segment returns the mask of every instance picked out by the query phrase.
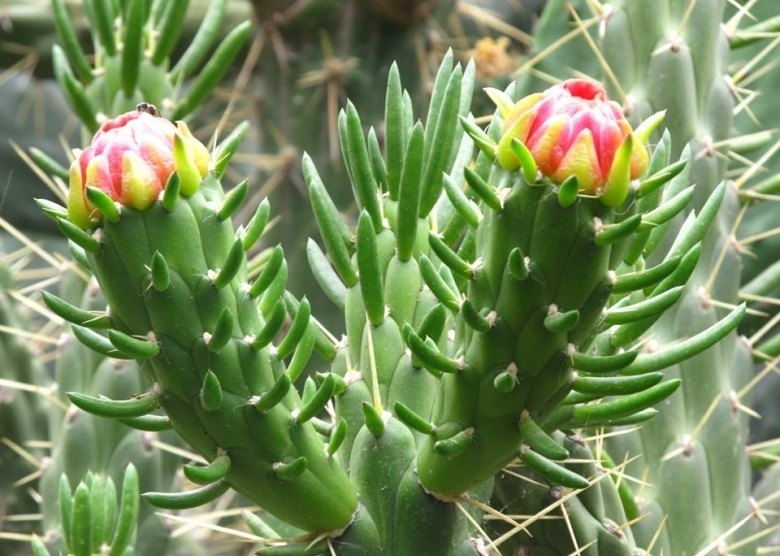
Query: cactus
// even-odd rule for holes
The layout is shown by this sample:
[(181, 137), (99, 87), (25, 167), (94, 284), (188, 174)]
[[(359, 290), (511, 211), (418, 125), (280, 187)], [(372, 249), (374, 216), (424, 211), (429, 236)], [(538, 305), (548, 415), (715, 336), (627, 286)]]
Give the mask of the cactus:
[[(224, 195), (219, 181), (237, 144), (230, 136), (204, 164), (204, 150), (185, 129), (147, 112), (147, 105), (105, 123), (71, 168), (68, 208), (43, 204), (97, 277), (111, 310), (89, 313), (47, 295), (48, 306), (73, 323), (78, 339), (103, 355), (136, 360), (154, 382), (146, 391), (123, 401), (70, 391), (69, 400), (85, 411), (141, 426), (171, 427), (208, 460), (207, 466), (185, 466), (185, 474), (202, 487), (182, 493), (145, 493), (147, 501), (176, 510), (203, 505), (232, 488), (292, 526), (311, 534), (296, 542), (273, 537), (264, 551), (349, 552), (356, 549), (398, 554), (473, 552), (473, 507), (467, 520), (458, 509), (488, 498), (492, 477), (515, 458), (550, 482), (572, 490), (592, 487), (589, 478), (555, 461), (570, 457), (555, 430), (645, 421), (656, 413), (651, 407), (677, 389), (680, 380), (662, 381), (657, 368), (692, 357), (730, 332), (744, 315), (744, 307), (672, 348), (649, 354), (588, 352), (590, 342), (607, 334), (627, 347), (678, 298), (697, 261), (698, 246), (722, 200), (722, 188), (678, 240), (675, 251), (655, 267), (646, 268), (641, 250), (652, 251), (645, 232), (668, 221), (691, 200), (687, 189), (660, 205), (654, 192), (681, 171), (685, 163), (671, 164), (668, 139), (657, 149), (649, 166), (645, 142), (663, 118), (655, 115), (634, 131), (596, 83), (575, 81), (514, 103), (506, 93), (491, 91), (499, 112), (486, 132), (467, 117), (474, 80), (474, 65), (462, 69), (448, 54), (437, 76), (426, 125), (415, 123), (396, 67), (390, 71), (386, 105), (386, 148), (383, 154), (372, 131), (366, 136), (353, 104), (339, 115), (339, 136), (360, 214), (354, 234), (342, 220), (309, 157), (303, 157), (304, 176), (329, 259), (313, 241), (308, 251), (316, 278), (345, 314), (346, 340), (336, 343), (315, 326), (308, 301), (284, 292), (287, 270), (282, 249), (273, 249), (258, 277), (249, 282), (246, 252), (258, 240), (269, 214), (264, 202), (245, 229), (234, 230), (231, 219), (247, 193), (243, 185)], [(331, 371), (294, 388), (314, 350), (331, 361)], [(153, 152), (166, 160), (151, 172), (141, 162), (150, 128), (161, 147)], [(98, 172), (100, 152), (117, 161), (116, 174)], [(556, 143), (563, 159), (553, 165), (547, 145)], [(275, 341), (288, 313), (293, 318), (287, 333)], [(317, 417), (335, 399), (332, 419)], [(559, 132), (561, 118), (571, 135), (565, 144)], [(481, 152), (472, 163), (475, 143)]]
[[(622, 99), (633, 118), (640, 118), (653, 111), (665, 109), (672, 136), (672, 152), (691, 160), (689, 175), (667, 189), (664, 200), (689, 183), (697, 184), (690, 210), (702, 211), (711, 196), (722, 189), (727, 160), (715, 151), (722, 145), (731, 146), (733, 90), (727, 79), (728, 40), (720, 28), (725, 2), (614, 2), (594, 18), (583, 22), (586, 10), (582, 2), (576, 10), (559, 2), (549, 3), (535, 32), (538, 52), (543, 53), (566, 33), (582, 36), (547, 56), (534, 57), (540, 70), (565, 79), (564, 67), (591, 75), (604, 74), (608, 88)], [(608, 439), (607, 450), (616, 461), (631, 460), (626, 471), (647, 484), (631, 489), (640, 513), (648, 516), (631, 526), (639, 546), (667, 554), (691, 554), (726, 546), (738, 536), (748, 536), (757, 522), (747, 501), (750, 485), (746, 452), (747, 418), (745, 411), (754, 383), (747, 384), (752, 372), (751, 346), (734, 333), (716, 347), (687, 362), (665, 370), (668, 377), (683, 377), (683, 388), (662, 405), (659, 417), (639, 430)], [(739, 189), (751, 173), (726, 188), (723, 206), (702, 245), (701, 262), (678, 306), (661, 319), (649, 332), (658, 346), (711, 325), (727, 307), (739, 304), (740, 260), (731, 238), (741, 218)], [(685, 229), (692, 214), (684, 221), (681, 216), (671, 224), (672, 229)], [(739, 542), (739, 553), (754, 553), (754, 545)]]
[[(109, 477), (88, 473), (83, 481), (73, 490), (66, 476), (62, 475), (59, 485), (58, 504), (63, 533), (63, 549), (60, 553), (74, 556), (96, 554), (124, 555), (134, 553), (136, 526), (139, 509), (139, 485), (137, 470), (131, 464), (125, 469), (119, 494), (113, 480)], [(51, 556), (41, 538), (33, 537), (32, 548), (34, 556)]]

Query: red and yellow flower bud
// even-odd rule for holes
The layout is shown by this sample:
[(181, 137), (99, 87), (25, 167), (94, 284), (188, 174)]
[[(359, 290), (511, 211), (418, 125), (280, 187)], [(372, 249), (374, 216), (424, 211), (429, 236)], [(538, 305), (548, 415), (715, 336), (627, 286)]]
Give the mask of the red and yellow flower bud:
[[(540, 173), (559, 185), (572, 176), (577, 176), (581, 193), (599, 196), (606, 205), (615, 206), (625, 201), (630, 180), (636, 179), (646, 170), (649, 160), (646, 144), (652, 129), (640, 135), (635, 134), (617, 102), (608, 100), (605, 90), (597, 82), (581, 79), (573, 79), (552, 87), (544, 92), (527, 96), (512, 105), (502, 102), (498, 102), (505, 123), (497, 154), (498, 163), (507, 170), (514, 171), (521, 165), (512, 147), (512, 139), (520, 140), (532, 155)], [(652, 120), (654, 130), (661, 120), (655, 116)]]
[(100, 213), (87, 197), (87, 187), (94, 187), (106, 193), (114, 202), (136, 210), (146, 210), (156, 201), (172, 173), (176, 171), (181, 179), (181, 193), (186, 196), (193, 194), (208, 171), (209, 153), (205, 146), (193, 137), (186, 125), (182, 121), (175, 124), (144, 109), (139, 109), (106, 121), (95, 135), (90, 145), (80, 152), (70, 168), (70, 180), (68, 200), (68, 212), (71, 222), (83, 228), (88, 228), (93, 220), (101, 217)]

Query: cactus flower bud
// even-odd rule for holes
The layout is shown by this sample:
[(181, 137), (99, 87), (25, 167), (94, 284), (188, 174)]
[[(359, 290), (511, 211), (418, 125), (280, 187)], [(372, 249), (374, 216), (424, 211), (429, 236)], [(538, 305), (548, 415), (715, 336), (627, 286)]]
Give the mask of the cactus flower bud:
[[(606, 205), (615, 206), (625, 201), (630, 180), (638, 178), (646, 169), (649, 161), (645, 143), (650, 133), (635, 134), (617, 102), (608, 100), (605, 90), (596, 82), (582, 79), (571, 79), (552, 87), (543, 92), (526, 96), (513, 105), (498, 102), (504, 121), (503, 134), (498, 147), (498, 163), (511, 172), (521, 165), (511, 146), (513, 138), (521, 141), (527, 147), (542, 174), (559, 184), (574, 174), (578, 179), (580, 192), (590, 195), (598, 195)], [(654, 121), (656, 126), (661, 122), (657, 117)]]
[(182, 121), (175, 124), (164, 118), (156, 116), (153, 107), (141, 104), (137, 110), (123, 114), (104, 123), (94, 137), (90, 145), (80, 152), (70, 168), (70, 182), (68, 200), (68, 213), (71, 221), (82, 228), (89, 228), (92, 218), (99, 218), (101, 214), (88, 199), (86, 193), (87, 187), (94, 187), (106, 193), (114, 202), (136, 210), (145, 210), (155, 202), (174, 170), (179, 173), (181, 180), (181, 192), (185, 195), (193, 194), (208, 171), (209, 153), (205, 146), (193, 137), (186, 125)]

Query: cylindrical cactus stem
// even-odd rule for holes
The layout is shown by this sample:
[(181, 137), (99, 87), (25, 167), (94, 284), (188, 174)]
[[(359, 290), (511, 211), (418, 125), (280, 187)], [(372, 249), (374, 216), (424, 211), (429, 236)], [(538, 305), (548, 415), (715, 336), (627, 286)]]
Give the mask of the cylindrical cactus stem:
[[(141, 110), (107, 122), (71, 171), (70, 217), (87, 230), (62, 225), (67, 235), (87, 249), (89, 261), (109, 303), (112, 327), (107, 336), (82, 328), (80, 338), (94, 348), (121, 358), (138, 359), (142, 368), (154, 378), (154, 386), (133, 400), (113, 401), (72, 394), (70, 400), (88, 411), (117, 418), (139, 418), (160, 407), (176, 431), (210, 462), (220, 457), (229, 461), (204, 487), (182, 494), (147, 493), (147, 499), (157, 505), (174, 508), (196, 506), (211, 500), (231, 487), (297, 527), (318, 532), (339, 531), (349, 524), (357, 504), (355, 492), (339, 462), (325, 451), (325, 445), (309, 421), (331, 394), (316, 395), (304, 405), (291, 383), (297, 379), (315, 344), (303, 302), (288, 333), (276, 347), (257, 344), (254, 339), (263, 332), (269, 314), (262, 315), (258, 307), (269, 310), (282, 302), (285, 273), (265, 277), (261, 288), (247, 284), (245, 247), (223, 207), (227, 201), (217, 177), (207, 172), (206, 149), (180, 128)], [(119, 208), (112, 223), (108, 202)], [(101, 165), (103, 157), (123, 163)], [(84, 180), (97, 189), (88, 188), (84, 197)], [(146, 137), (139, 146), (131, 137)], [(154, 148), (144, 142), (154, 137)], [(289, 368), (283, 360), (292, 354)], [(132, 135), (139, 128), (144, 135)]]
[[(622, 276), (635, 270), (631, 246), (646, 243), (646, 231), (680, 211), (690, 197), (686, 195), (663, 204), (643, 199), (651, 187), (636, 183), (648, 167), (647, 138), (662, 118), (655, 116), (633, 132), (616, 104), (607, 101), (605, 91), (594, 82), (573, 80), (513, 103), (505, 93), (490, 91), (503, 122), (503, 133), (497, 143), (471, 125), (466, 128), (499, 164), (466, 174), (468, 184), (486, 205), (482, 216), (464, 236), (457, 252), (436, 236), (429, 237), (432, 252), (460, 279), (465, 296), (457, 317), (455, 341), (441, 351), (408, 329), (404, 334), (412, 353), (443, 378), (431, 421), (435, 426), (418, 453), (418, 473), (425, 488), (444, 497), (456, 495), (489, 478), (518, 455), (530, 468), (547, 471), (553, 482), (583, 489), (588, 483), (554, 462), (568, 454), (547, 435), (559, 427), (592, 425), (650, 416), (643, 412), (675, 390), (679, 381), (659, 383), (660, 375), (645, 375), (638, 380), (615, 377), (595, 379), (595, 375), (621, 373), (643, 374), (656, 369), (661, 356), (635, 364), (636, 353), (601, 356), (587, 353), (592, 339), (602, 331), (629, 330), (639, 322), (653, 322), (679, 299), (687, 275), (674, 276), (676, 282), (642, 291), (642, 280), (659, 281), (680, 262), (670, 261), (647, 277)], [(649, 168), (667, 181), (675, 174), (669, 167), (668, 138), (659, 147)], [(586, 403), (607, 395), (626, 395), (593, 406)], [(744, 310), (738, 310), (724, 327), (731, 330)], [(718, 339), (714, 328), (702, 340), (707, 346)], [(609, 299), (618, 284), (623, 297)], [(701, 235), (691, 234), (687, 241), (697, 243)], [(705, 230), (711, 217), (700, 222)]]

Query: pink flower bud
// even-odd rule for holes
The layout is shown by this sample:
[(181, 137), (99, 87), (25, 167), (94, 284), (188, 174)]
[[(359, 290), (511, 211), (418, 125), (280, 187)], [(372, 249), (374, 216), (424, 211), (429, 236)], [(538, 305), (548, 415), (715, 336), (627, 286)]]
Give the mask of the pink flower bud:
[[(581, 79), (572, 79), (550, 88), (543, 93), (536, 93), (523, 98), (512, 106), (500, 105), (505, 122), (497, 154), (499, 164), (509, 171), (517, 170), (520, 163), (511, 146), (512, 139), (517, 139), (527, 147), (542, 174), (558, 184), (573, 175), (577, 177), (581, 193), (599, 196), (605, 204), (612, 206), (622, 203), (627, 194), (630, 180), (638, 178), (646, 169), (649, 161), (645, 143), (652, 129), (640, 137), (636, 136), (617, 103), (607, 99), (606, 92), (597, 82)], [(656, 118), (654, 124), (660, 123), (660, 119)]]
[[(91, 144), (80, 153), (70, 168), (70, 183), (68, 199), (68, 213), (71, 221), (82, 228), (89, 227), (92, 219), (101, 217), (100, 213), (87, 198), (86, 187), (93, 187), (101, 190), (117, 203), (136, 210), (146, 210), (156, 201), (172, 173), (176, 171), (187, 176), (186, 189), (182, 186), (182, 194), (192, 195), (208, 170), (209, 154), (205, 146), (194, 138), (183, 122), (175, 124), (164, 118), (155, 116), (153, 110), (140, 104), (138, 110), (126, 113), (105, 122), (93, 138)], [(174, 142), (182, 143), (180, 149), (186, 156), (174, 157)]]

